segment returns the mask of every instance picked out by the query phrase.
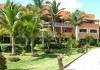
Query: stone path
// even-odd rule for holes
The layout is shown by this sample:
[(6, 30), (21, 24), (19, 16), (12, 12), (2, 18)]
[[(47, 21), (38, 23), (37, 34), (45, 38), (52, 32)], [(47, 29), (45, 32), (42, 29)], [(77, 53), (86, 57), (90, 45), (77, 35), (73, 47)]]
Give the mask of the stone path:
[(97, 48), (88, 52), (78, 59), (68, 66), (65, 70), (100, 70), (100, 48)]

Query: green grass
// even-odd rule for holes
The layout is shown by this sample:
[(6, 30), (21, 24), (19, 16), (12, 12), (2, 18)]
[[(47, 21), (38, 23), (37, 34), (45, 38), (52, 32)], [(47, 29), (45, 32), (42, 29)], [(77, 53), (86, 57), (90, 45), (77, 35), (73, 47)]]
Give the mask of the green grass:
[(49, 54), (47, 54), (42, 51), (40, 51), (38, 52), (39, 56), (37, 57), (33, 57), (32, 58), (31, 53), (26, 53), (26, 56), (24, 56), (18, 55), (17, 58), (18, 56), (21, 60), (17, 62), (12, 62), (8, 61), (8, 57), (9, 58), (14, 56), (9, 56), (9, 53), (3, 53), (3, 54), (7, 59), (7, 68), (8, 66), (7, 70), (58, 70), (58, 66), (57, 57), (59, 54), (64, 54), (63, 61), (64, 66), (72, 61), (76, 58), (80, 56), (81, 55), (83, 54), (79, 53), (73, 53), (73, 55), (67, 56), (66, 53), (66, 49), (65, 48), (60, 50), (55, 50), (55, 53)]

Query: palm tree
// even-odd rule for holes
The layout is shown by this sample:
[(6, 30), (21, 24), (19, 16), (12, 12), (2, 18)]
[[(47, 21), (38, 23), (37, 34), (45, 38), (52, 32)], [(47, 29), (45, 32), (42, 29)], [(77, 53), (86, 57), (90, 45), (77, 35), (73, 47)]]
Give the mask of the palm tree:
[(44, 32), (45, 40), (47, 45), (48, 51), (50, 48), (50, 42), (53, 35), (52, 31), (48, 28), (44, 28), (44, 30), (45, 34)]
[(18, 14), (20, 10), (21, 5), (19, 4), (15, 4), (9, 0), (7, 0), (6, 4), (5, 5), (3, 11), (1, 8), (0, 13), (1, 11), (0, 18), (0, 25), (4, 28), (5, 28), (10, 31), (11, 40), (12, 42), (11, 41), (12, 47), (12, 54), (15, 54), (15, 39), (14, 38), (15, 28), (18, 23), (16, 23), (16, 22), (18, 15)]
[[(31, 52), (32, 52), (32, 54), (34, 54), (35, 39), (39, 36), (40, 29), (42, 28), (42, 24), (41, 24), (42, 20), (40, 19), (41, 14), (37, 14), (37, 12), (33, 10), (31, 10), (28, 7), (27, 10), (22, 12), (20, 16), (20, 20), (19, 23), (22, 23), (23, 24), (21, 29), (22, 29), (21, 31), (23, 36), (24, 35), (26, 38), (30, 39), (31, 43), (30, 45), (31, 45)], [(23, 29), (24, 29), (24, 30)], [(19, 33), (20, 33), (20, 32)]]
[(76, 33), (72, 35), (75, 35), (76, 40), (78, 40), (77, 36), (78, 38), (77, 30), (78, 32), (78, 26), (84, 22), (85, 20), (86, 19), (82, 16), (80, 15), (84, 12), (82, 12), (78, 10), (77, 10), (70, 15), (70, 20), (69, 18), (70, 24), (71, 22), (74, 26), (74, 31), (75, 29), (74, 33)]
[[(44, 17), (42, 13), (45, 9), (43, 8), (44, 4), (46, 1), (44, 0), (33, 0), (33, 3), (35, 4), (28, 4), (27, 7), (28, 8), (34, 11), (36, 11), (37, 14), (41, 14), (40, 17), (40, 18)], [(43, 31), (42, 33), (42, 44), (44, 44)], [(46, 22), (43, 22), (45, 21), (41, 22), (41, 24)], [(42, 27), (44, 26), (43, 24)]]
[[(56, 21), (59, 16), (59, 14), (63, 9), (64, 11), (64, 8), (60, 9), (59, 8), (59, 7), (61, 3), (62, 2), (57, 3), (56, 0), (53, 0), (53, 2), (47, 1), (46, 3), (50, 5), (51, 7), (52, 8), (46, 10), (50, 13), (51, 19), (51, 21), (50, 21), (53, 28), (53, 33), (54, 31), (55, 32), (55, 28), (54, 28)], [(55, 33), (54, 33), (54, 37), (55, 37)], [(55, 39), (55, 41), (56, 41), (56, 40)]]
[(27, 7), (33, 10), (37, 11), (38, 14), (39, 12), (39, 14), (43, 12), (41, 11), (45, 10), (43, 8), (45, 1), (46, 0), (33, 0), (33, 4), (28, 4)]

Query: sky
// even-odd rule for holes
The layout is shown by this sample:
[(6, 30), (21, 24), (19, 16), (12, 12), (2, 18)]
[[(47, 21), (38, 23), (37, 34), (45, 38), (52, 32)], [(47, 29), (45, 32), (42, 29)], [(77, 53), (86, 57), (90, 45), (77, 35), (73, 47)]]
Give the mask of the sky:
[[(100, 10), (99, 3), (100, 5), (100, 0), (57, 0), (57, 2), (61, 2), (61, 4), (60, 8), (66, 8), (67, 11), (71, 11), (72, 12), (76, 10), (77, 9), (78, 9), (86, 13), (93, 14), (94, 14), (96, 19), (100, 19)], [(29, 3), (33, 3), (33, 1), (31, 0), (11, 0), (15, 2), (15, 3), (19, 3), (23, 5), (27, 5)], [(0, 0), (0, 3), (4, 3), (8, 0)], [(52, 1), (54, 0), (50, 0), (48, 1)]]

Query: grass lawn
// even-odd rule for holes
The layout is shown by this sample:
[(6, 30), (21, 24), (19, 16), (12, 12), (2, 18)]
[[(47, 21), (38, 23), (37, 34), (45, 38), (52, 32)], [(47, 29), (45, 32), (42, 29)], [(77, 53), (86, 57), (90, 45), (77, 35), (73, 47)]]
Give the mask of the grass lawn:
[(47, 54), (42, 51), (38, 51), (39, 56), (37, 57), (33, 57), (32, 58), (31, 53), (26, 53), (26, 56), (24, 56), (18, 55), (17, 58), (18, 56), (21, 60), (17, 62), (12, 62), (8, 61), (8, 58), (10, 57), (14, 57), (13, 56), (9, 56), (9, 54), (10, 53), (3, 53), (3, 55), (7, 58), (7, 68), (8, 66), (7, 70), (58, 70), (58, 66), (57, 57), (58, 55), (63, 53), (64, 54), (65, 54), (63, 58), (63, 62), (64, 66), (72, 61), (76, 58), (80, 56), (81, 55), (83, 54), (81, 53), (73, 53), (73, 55), (67, 56), (66, 53), (66, 49), (62, 49), (58, 50), (55, 50), (55, 53), (49, 54)]

